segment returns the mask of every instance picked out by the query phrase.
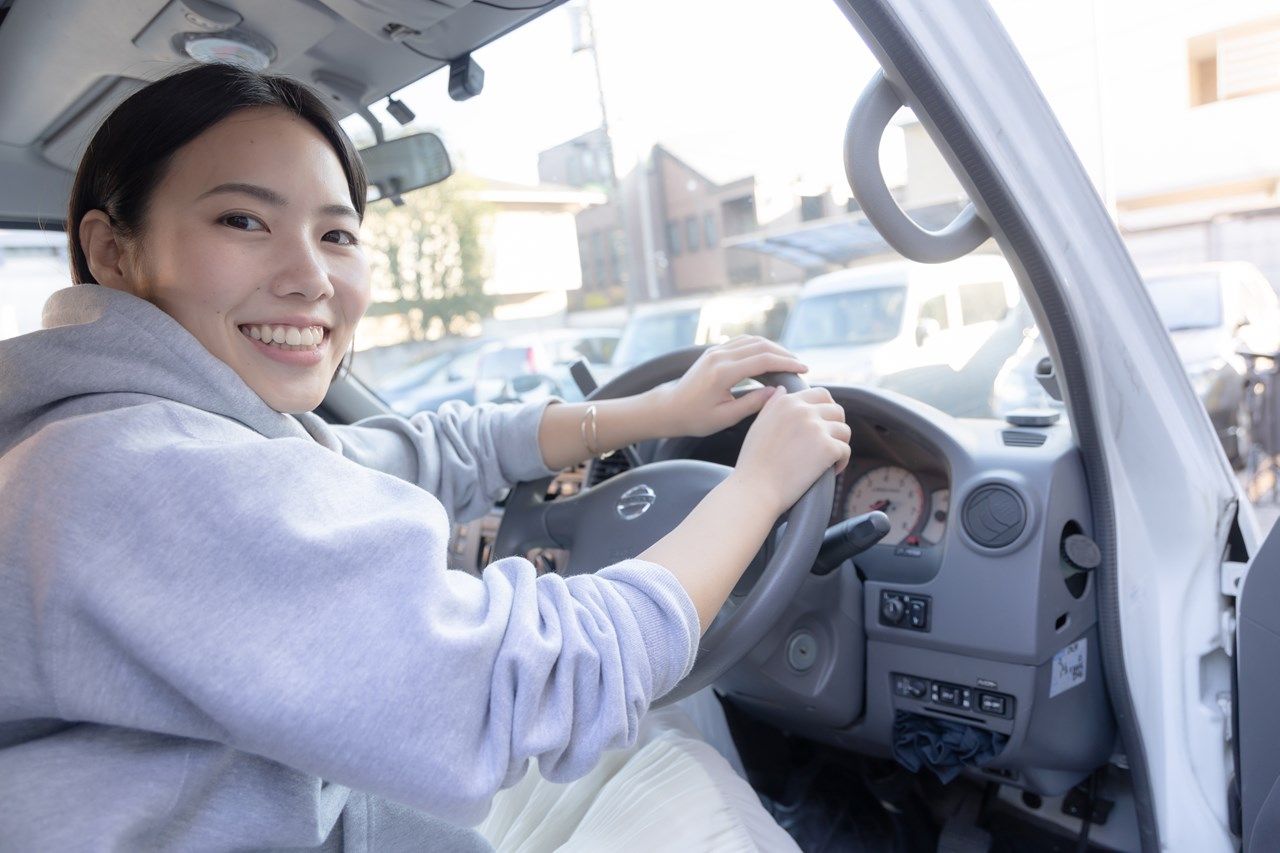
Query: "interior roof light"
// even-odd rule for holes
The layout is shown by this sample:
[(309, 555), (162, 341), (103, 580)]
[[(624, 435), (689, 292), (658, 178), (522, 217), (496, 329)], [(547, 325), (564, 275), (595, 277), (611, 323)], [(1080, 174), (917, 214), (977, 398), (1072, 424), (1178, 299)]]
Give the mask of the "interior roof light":
[(275, 47), (265, 39), (247, 31), (234, 29), (217, 33), (187, 33), (183, 35), (182, 47), (185, 53), (193, 59), (203, 63), (231, 63), (259, 71), (265, 70), (276, 57)]

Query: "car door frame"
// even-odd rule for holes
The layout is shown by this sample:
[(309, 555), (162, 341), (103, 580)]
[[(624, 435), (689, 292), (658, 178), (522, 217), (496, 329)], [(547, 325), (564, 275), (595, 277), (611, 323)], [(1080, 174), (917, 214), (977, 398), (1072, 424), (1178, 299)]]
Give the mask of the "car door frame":
[[(890, 85), (925, 127), (1009, 260), (1055, 360), (1086, 477), (1102, 561), (1098, 569), (1100, 654), (1130, 776), (1143, 850), (1160, 850), (1162, 836), (1198, 850), (1231, 850), (1226, 794), (1229, 763), (1224, 760), (1222, 740), (1228, 714), (1200, 700), (1231, 675), (1217, 602), (1225, 545), (1234, 525), (1248, 549), (1257, 545), (1257, 525), (1158, 317), (1116, 228), (1052, 112), (989, 5), (971, 0), (835, 0), (880, 62)], [(1182, 613), (1179, 602), (1201, 602)]]

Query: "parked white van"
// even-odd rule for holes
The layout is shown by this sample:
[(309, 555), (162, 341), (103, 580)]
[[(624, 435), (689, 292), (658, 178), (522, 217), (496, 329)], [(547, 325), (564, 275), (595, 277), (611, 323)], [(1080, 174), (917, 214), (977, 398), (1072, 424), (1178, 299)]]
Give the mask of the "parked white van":
[(782, 331), (789, 310), (799, 290), (798, 285), (792, 284), (673, 299), (638, 305), (628, 319), (609, 367), (596, 372), (602, 382), (624, 370), (670, 351), (699, 344), (716, 344), (742, 334), (759, 335), (776, 340)]
[[(971, 384), (985, 381), (986, 389), (1016, 340), (1004, 345), (1004, 338), (1030, 323), (1020, 308), (1020, 294), (1012, 271), (1003, 258), (993, 255), (972, 255), (944, 264), (924, 264), (903, 260), (856, 267), (818, 276), (806, 283), (785, 327), (781, 342), (810, 366), (809, 382), (890, 387), (913, 394), (928, 391), (931, 404), (958, 417), (982, 415), (987, 404), (964, 390)], [(938, 371), (953, 373), (940, 383)]]

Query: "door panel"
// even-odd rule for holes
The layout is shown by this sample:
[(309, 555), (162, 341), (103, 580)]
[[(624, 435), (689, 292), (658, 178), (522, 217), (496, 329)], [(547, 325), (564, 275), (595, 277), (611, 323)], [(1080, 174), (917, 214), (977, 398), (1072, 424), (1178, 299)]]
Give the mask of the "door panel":
[(1272, 850), (1280, 833), (1280, 525), (1272, 531), (1254, 558), (1241, 586), (1237, 631), (1237, 706), (1238, 720), (1235, 744), (1239, 760), (1242, 837), (1245, 850)]

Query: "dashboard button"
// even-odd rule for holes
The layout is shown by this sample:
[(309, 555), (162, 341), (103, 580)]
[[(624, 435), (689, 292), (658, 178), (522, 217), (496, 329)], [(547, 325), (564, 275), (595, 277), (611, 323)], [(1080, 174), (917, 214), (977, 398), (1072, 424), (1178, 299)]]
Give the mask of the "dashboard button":
[(924, 699), (928, 691), (928, 682), (924, 679), (912, 676), (899, 674), (895, 676), (894, 683), (895, 693), (900, 696), (917, 699)]
[(1007, 716), (1009, 712), (1008, 698), (1002, 695), (986, 693), (980, 693), (978, 700), (979, 710), (986, 714), (1001, 716)]
[(921, 629), (925, 629), (927, 625), (927, 616), (928, 614), (927, 603), (924, 599), (909, 599), (907, 605), (908, 623), (912, 628)]
[(885, 592), (882, 596), (880, 609), (882, 621), (891, 625), (896, 625), (900, 623), (906, 613), (906, 605), (901, 597), (897, 594)]
[(944, 684), (940, 684), (936, 686), (936, 701), (940, 703), (955, 706), (961, 704), (961, 694), (960, 689), (953, 685)]

